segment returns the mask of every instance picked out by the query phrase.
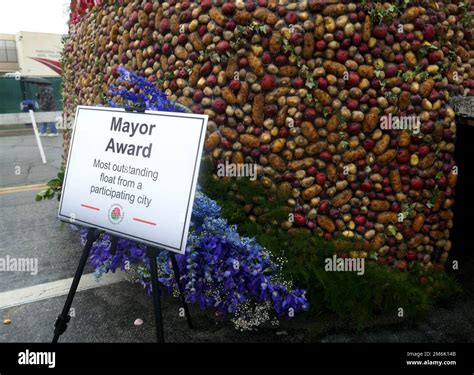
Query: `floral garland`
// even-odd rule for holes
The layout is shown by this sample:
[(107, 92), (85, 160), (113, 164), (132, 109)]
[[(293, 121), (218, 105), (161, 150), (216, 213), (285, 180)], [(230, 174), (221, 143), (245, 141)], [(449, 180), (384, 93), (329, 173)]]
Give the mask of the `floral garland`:
[[(283, 279), (280, 272), (283, 259), (273, 260), (270, 253), (252, 238), (240, 236), (235, 225), (230, 225), (227, 220), (220, 217), (221, 207), (198, 189), (196, 193), (193, 209), (191, 226), (185, 254), (176, 256), (186, 300), (191, 303), (198, 304), (202, 309), (212, 307), (221, 316), (228, 314), (233, 316), (232, 320), (237, 330), (251, 329), (271, 319), (272, 311), (279, 317), (292, 317), (298, 312), (307, 310), (309, 306), (304, 290), (292, 288), (291, 282)], [(140, 283), (150, 295), (151, 287), (149, 267), (149, 260), (146, 256), (146, 246), (126, 239), (118, 239), (116, 254), (111, 254), (110, 235), (104, 234), (92, 247), (90, 261), (99, 276), (104, 273), (118, 269), (131, 271), (134, 280)], [(109, 103), (115, 107), (130, 104), (135, 107), (166, 111), (182, 111), (184, 110), (168, 100), (164, 94), (145, 78), (120, 67), (121, 82), (129, 87), (111, 87), (111, 96), (116, 100)], [(175, 295), (178, 290), (168, 251), (161, 251), (157, 258), (158, 262), (159, 282)], [(81, 241), (85, 243), (87, 231), (81, 230)], [(279, 322), (274, 318), (273, 323)]]

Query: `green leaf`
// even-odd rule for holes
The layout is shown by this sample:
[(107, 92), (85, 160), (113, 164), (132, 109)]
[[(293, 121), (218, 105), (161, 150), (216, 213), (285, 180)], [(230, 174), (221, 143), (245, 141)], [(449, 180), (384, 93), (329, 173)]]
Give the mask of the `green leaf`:
[(35, 197), (35, 201), (40, 201), (44, 199), (46, 194), (48, 190), (43, 190), (38, 193), (37, 194)]
[(61, 180), (57, 178), (55, 179), (51, 179), (53, 180), (48, 181), (47, 185), (50, 187), (55, 188), (59, 186), (60, 186), (61, 182)]
[(438, 50), (438, 47), (435, 46), (431, 44), (425, 44), (420, 48), (419, 52), (419, 55), (422, 57), (426, 56), (429, 52), (429, 51), (434, 50)]
[(424, 81), (428, 79), (429, 77), (429, 73), (427, 72), (421, 72), (420, 75), (420, 79)]
[(307, 81), (305, 85), (310, 89), (316, 88), (314, 87), (316, 86), (314, 82), (308, 81)]
[(264, 275), (265, 274), (269, 274), (273, 272), (273, 270), (269, 267), (263, 270)]

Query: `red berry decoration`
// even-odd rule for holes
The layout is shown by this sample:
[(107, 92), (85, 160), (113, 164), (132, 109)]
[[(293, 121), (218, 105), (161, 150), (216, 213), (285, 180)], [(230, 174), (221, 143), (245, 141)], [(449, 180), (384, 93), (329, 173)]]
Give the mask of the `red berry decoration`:
[(306, 220), (305, 216), (299, 213), (295, 213), (294, 216), (294, 221), (295, 225), (302, 226), (306, 225)]
[(422, 179), (419, 177), (414, 177), (410, 182), (410, 187), (415, 190), (420, 190), (422, 189), (424, 184)]

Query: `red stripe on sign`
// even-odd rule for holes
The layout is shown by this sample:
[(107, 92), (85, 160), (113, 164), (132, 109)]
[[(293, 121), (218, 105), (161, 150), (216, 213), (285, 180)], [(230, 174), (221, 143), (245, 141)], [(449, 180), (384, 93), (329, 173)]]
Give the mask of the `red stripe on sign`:
[(81, 204), (81, 207), (87, 208), (92, 210), (99, 211), (101, 210), (99, 208), (84, 204)]
[(134, 217), (133, 220), (136, 221), (146, 224), (152, 225), (154, 226), (158, 225), (154, 222), (149, 221)]

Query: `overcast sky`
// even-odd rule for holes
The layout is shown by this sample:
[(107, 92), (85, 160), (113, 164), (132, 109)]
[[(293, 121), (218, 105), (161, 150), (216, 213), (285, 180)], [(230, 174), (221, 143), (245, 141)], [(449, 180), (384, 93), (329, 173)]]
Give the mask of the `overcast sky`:
[(71, 0), (0, 0), (0, 33), (4, 33), (15, 34), (19, 31), (31, 31), (40, 32), (59, 33), (63, 34), (67, 33), (68, 9)]

